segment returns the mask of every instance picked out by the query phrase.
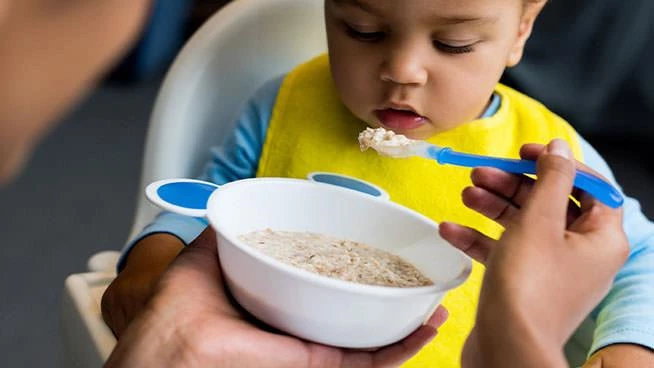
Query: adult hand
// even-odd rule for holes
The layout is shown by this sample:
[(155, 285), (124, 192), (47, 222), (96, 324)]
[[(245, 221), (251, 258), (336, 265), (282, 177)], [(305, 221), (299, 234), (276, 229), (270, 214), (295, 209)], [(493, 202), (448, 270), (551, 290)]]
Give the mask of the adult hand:
[(106, 363), (107, 367), (130, 366), (179, 366), (200, 367), (213, 366), (246, 368), (251, 367), (375, 367), (399, 365), (417, 352), (436, 335), (436, 329), (448, 318), (445, 309), (439, 307), (430, 320), (401, 342), (372, 352), (355, 351), (325, 346), (282, 334), (266, 331), (258, 326), (248, 314), (232, 303), (225, 289), (219, 264), (214, 231), (208, 229), (181, 253), (162, 277), (152, 297), (142, 313), (129, 325)]
[(520, 152), (524, 159), (537, 159), (538, 180), (534, 181), (526, 177), (513, 175), (489, 168), (474, 169), (472, 176), (474, 186), (463, 191), (463, 201), (467, 206), (504, 226), (506, 230), (498, 242), (470, 228), (448, 223), (441, 224), (440, 232), (443, 237), (487, 267), (481, 292), (476, 325), (466, 344), (464, 351), (464, 363), (469, 366), (481, 365), (479, 359), (484, 358), (484, 367), (503, 366), (566, 366), (562, 351), (565, 342), (585, 317), (607, 293), (615, 275), (628, 256), (629, 248), (622, 227), (622, 210), (608, 208), (587, 194), (579, 191), (572, 192), (580, 202), (579, 207), (569, 201), (575, 172), (575, 162), (566, 143), (556, 139), (546, 147), (538, 145), (525, 145)]

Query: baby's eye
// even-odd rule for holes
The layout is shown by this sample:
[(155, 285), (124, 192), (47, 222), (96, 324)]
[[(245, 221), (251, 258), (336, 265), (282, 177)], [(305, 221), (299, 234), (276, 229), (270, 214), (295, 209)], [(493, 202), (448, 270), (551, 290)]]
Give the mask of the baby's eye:
[(360, 31), (350, 25), (346, 24), (346, 32), (348, 36), (356, 40), (363, 42), (377, 42), (383, 40), (386, 35), (385, 32), (380, 31), (372, 32), (368, 32)]
[(455, 54), (459, 54), (468, 53), (473, 51), (473, 44), (471, 44), (460, 46), (455, 46), (439, 41), (433, 41), (434, 47), (437, 49), (447, 53)]

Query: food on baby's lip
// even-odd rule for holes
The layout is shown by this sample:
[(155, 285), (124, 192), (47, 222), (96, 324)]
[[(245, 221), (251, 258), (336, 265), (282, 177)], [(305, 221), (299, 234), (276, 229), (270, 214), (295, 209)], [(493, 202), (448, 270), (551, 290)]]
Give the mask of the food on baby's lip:
[(239, 239), (254, 248), (286, 264), (325, 276), (352, 282), (371, 285), (398, 287), (416, 287), (433, 285), (432, 281), (421, 273), (416, 267), (394, 254), (363, 244), (316, 233), (306, 232), (277, 231), (268, 229), (251, 232), (240, 236)]
[(418, 141), (410, 139), (405, 136), (383, 128), (367, 128), (360, 133), (358, 138), (361, 151), (367, 150), (368, 148), (372, 148), (382, 155), (391, 156), (406, 156), (406, 154)]

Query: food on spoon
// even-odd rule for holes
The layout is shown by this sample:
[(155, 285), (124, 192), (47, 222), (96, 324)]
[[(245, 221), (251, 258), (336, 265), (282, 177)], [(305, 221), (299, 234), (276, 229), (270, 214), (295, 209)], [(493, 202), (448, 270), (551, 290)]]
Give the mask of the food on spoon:
[(420, 143), (420, 141), (410, 139), (405, 136), (383, 128), (369, 128), (369, 127), (360, 133), (358, 138), (361, 151), (364, 151), (371, 147), (381, 155), (395, 157), (407, 157), (411, 155), (411, 152), (415, 145)]

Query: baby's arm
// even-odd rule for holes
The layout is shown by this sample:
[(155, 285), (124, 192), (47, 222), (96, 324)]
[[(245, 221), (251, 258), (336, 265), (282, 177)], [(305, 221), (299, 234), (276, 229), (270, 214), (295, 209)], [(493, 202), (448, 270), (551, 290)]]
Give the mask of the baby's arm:
[(639, 345), (629, 344), (616, 344), (602, 348), (592, 355), (588, 361), (584, 364), (583, 368), (616, 368), (647, 367), (654, 367), (654, 354), (651, 349)]
[(205, 220), (192, 218), (171, 213), (163, 212), (134, 239), (125, 246), (118, 264), (118, 274), (104, 293), (101, 304), (103, 317), (108, 325), (118, 337), (133, 318), (138, 314), (149, 298), (152, 288), (156, 283), (169, 264), (173, 260), (183, 247), (197, 237), (207, 225)]
[[(166, 268), (184, 246), (197, 237), (207, 227), (207, 222), (203, 219), (194, 218), (163, 212), (132, 241), (125, 246), (118, 264), (119, 274), (109, 287), (103, 296), (102, 304), (103, 318), (118, 336), (133, 317), (138, 313), (150, 296), (152, 288)], [(201, 179), (220, 184), (255, 176), (271, 113), (282, 80), (281, 76), (263, 85), (248, 101), (239, 118), (233, 131), (223, 144), (212, 149), (212, 159), (207, 165), (204, 175)]]
[[(644, 216), (637, 201), (631, 198), (626, 198), (624, 208), (624, 228), (630, 244), (630, 256), (617, 275), (609, 293), (591, 316), (597, 323), (590, 352), (591, 356), (583, 367), (635, 367), (654, 366), (654, 303), (654, 224)], [(615, 182), (612, 173), (604, 161), (594, 149), (582, 139), (586, 164)]]
[(144, 306), (149, 298), (150, 293), (160, 276), (183, 248), (184, 244), (179, 238), (167, 233), (155, 233), (143, 238), (134, 244), (125, 260), (123, 268), (104, 293), (101, 303), (103, 318), (116, 336), (120, 336), (130, 322)]

